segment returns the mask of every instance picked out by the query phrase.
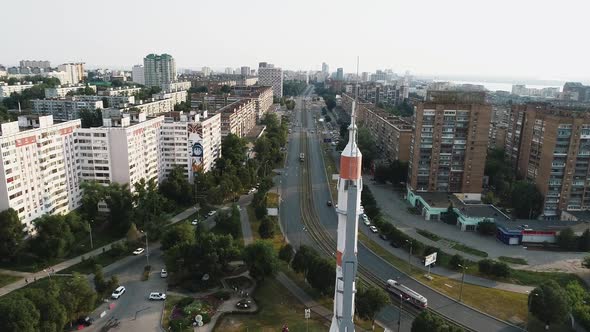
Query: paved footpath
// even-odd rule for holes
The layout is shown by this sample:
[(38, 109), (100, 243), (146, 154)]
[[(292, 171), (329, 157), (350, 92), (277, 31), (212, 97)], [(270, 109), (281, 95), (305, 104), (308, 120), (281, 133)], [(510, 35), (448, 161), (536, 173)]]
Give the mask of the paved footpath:
[[(62, 270), (66, 269), (81, 262), (89, 257), (98, 255), (110, 250), (114, 244), (124, 241), (126, 239), (121, 239), (76, 257), (70, 259), (49, 267), (41, 271), (30, 273), (14, 271), (5, 274), (21, 276), (24, 278), (0, 288), (0, 296), (3, 296), (13, 291), (21, 288), (27, 285), (29, 280), (30, 281), (47, 277), (51, 274), (55, 274)], [(170, 223), (174, 224), (188, 217), (197, 211), (197, 207), (191, 207), (171, 218)]]

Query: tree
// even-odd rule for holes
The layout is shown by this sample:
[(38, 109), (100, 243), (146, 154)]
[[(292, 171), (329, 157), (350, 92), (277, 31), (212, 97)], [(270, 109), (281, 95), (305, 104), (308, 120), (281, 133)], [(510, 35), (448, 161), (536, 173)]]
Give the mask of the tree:
[(498, 277), (504, 278), (508, 278), (510, 276), (511, 270), (509, 266), (506, 263), (502, 262), (494, 262), (491, 272), (494, 275)]
[(39, 331), (56, 332), (62, 332), (67, 322), (67, 313), (65, 307), (60, 303), (58, 298), (59, 292), (59, 287), (54, 280), (48, 280), (47, 290), (36, 288), (28, 288), (24, 291), (23, 295), (33, 303), (40, 314), (39, 325)]
[(585, 256), (582, 262), (582, 266), (586, 268), (589, 268), (590, 270), (590, 256), (586, 256), (586, 258)]
[(309, 262), (309, 266), (306, 278), (309, 283), (313, 288), (317, 290), (323, 295), (332, 294), (335, 283), (336, 274), (334, 264), (330, 261), (322, 257), (316, 256)]
[(191, 205), (194, 201), (193, 194), (193, 190), (192, 186), (188, 181), (185, 174), (183, 169), (179, 166), (175, 166), (170, 172), (164, 181), (160, 182), (159, 189), (160, 193), (165, 197), (175, 202), (180, 205), (185, 206)]
[(172, 247), (179, 244), (185, 244), (190, 245), (194, 244), (195, 240), (195, 232), (193, 228), (190, 224), (186, 223), (179, 223), (170, 228), (163, 233), (161, 240), (161, 250), (167, 250)]
[(265, 216), (261, 221), (258, 231), (260, 235), (261, 238), (266, 239), (272, 238), (274, 235), (274, 222), (267, 216)]
[(378, 152), (376, 143), (368, 128), (364, 127), (360, 127), (357, 132), (357, 136), (358, 146), (363, 156), (362, 161), (364, 169), (369, 169), (374, 161), (378, 156)]
[(131, 217), (133, 205), (133, 198), (127, 184), (121, 185), (119, 183), (113, 182), (107, 187), (105, 201), (109, 209), (109, 217), (111, 226), (121, 234), (127, 231), (131, 224)]
[(493, 268), (494, 262), (493, 260), (489, 259), (483, 259), (478, 262), (478, 268), (480, 273), (485, 274), (491, 274)]
[(138, 230), (135, 224), (136, 223), (131, 223), (131, 224), (126, 234), (126, 238), (128, 243), (134, 244), (138, 243), (141, 236), (141, 234)]
[(563, 321), (569, 312), (570, 308), (567, 295), (563, 288), (561, 288), (557, 282), (553, 280), (548, 280), (535, 289), (529, 294), (530, 302), (530, 312), (541, 321), (549, 325), (553, 323), (559, 323)]
[(290, 263), (293, 258), (294, 255), (293, 250), (294, 250), (291, 244), (287, 243), (282, 247), (281, 248), (278, 255), (279, 259), (286, 262), (288, 264)]
[(0, 331), (15, 332), (34, 332), (39, 331), (39, 326), (40, 314), (33, 302), (26, 298), (20, 294), (12, 294), (0, 300)]
[(590, 251), (590, 230), (586, 229), (578, 239), (578, 250), (583, 251)]
[(158, 192), (156, 179), (152, 178), (147, 181), (142, 177), (139, 181), (134, 184), (134, 191), (133, 200), (136, 208), (133, 211), (133, 218), (138, 225), (146, 230), (151, 237), (157, 238), (165, 221), (163, 217), (163, 206), (165, 206), (165, 198)]
[(275, 275), (278, 269), (278, 259), (271, 242), (259, 240), (254, 243), (249, 245), (244, 248), (244, 260), (249, 269), (251, 276), (258, 280), (264, 280), (266, 277)]
[(83, 315), (87, 314), (93, 310), (96, 302), (96, 297), (97, 295), (91, 287), (86, 278), (75, 272), (73, 277), (69, 279), (61, 289), (60, 298), (60, 302), (65, 306), (69, 321), (72, 321)]
[(481, 221), (483, 222), (478, 223), (477, 228), (478, 233), (482, 234), (483, 235), (495, 235), (496, 231), (496, 226), (494, 222), (487, 220)]
[(570, 251), (575, 250), (578, 248), (577, 238), (574, 232), (571, 228), (567, 227), (569, 228), (562, 229), (557, 236), (557, 243), (560, 248)]
[(239, 238), (241, 232), (241, 228), (240, 213), (237, 206), (233, 206), (231, 212), (229, 213), (224, 212), (220, 213), (216, 216), (216, 225), (215, 227), (219, 233), (232, 235), (234, 239)]
[(331, 96), (326, 96), (325, 95), (324, 100), (326, 104), (326, 108), (327, 106), (328, 110), (332, 111), (336, 106), (337, 105), (335, 97)]
[[(543, 204), (543, 196), (535, 184), (525, 181), (518, 181), (513, 186), (511, 194), (511, 204), (514, 209), (514, 212), (517, 218), (526, 219), (536, 219), (541, 212)], [(526, 196), (526, 200), (522, 198)]]
[(81, 210), (84, 216), (90, 220), (94, 220), (97, 216), (99, 211), (98, 204), (105, 199), (105, 187), (95, 181), (86, 181), (82, 182), (80, 186), (82, 190), (81, 206)]
[(8, 259), (12, 259), (21, 247), (24, 239), (23, 225), (20, 221), (17, 213), (14, 209), (10, 208), (1, 212), (0, 213), (0, 257)]
[(73, 220), (75, 212), (68, 215), (45, 215), (33, 221), (37, 232), (35, 237), (31, 240), (30, 245), (33, 252), (39, 257), (46, 260), (65, 257), (75, 240), (75, 233), (72, 228), (80, 226), (74, 224), (80, 220)]
[(436, 316), (429, 311), (422, 311), (414, 320), (411, 328), (411, 332), (459, 332), (464, 331), (457, 327), (449, 325), (442, 319), (440, 317)]
[(99, 127), (103, 125), (103, 120), (102, 113), (101, 109), (90, 110), (86, 109), (82, 109), (80, 112), (80, 117), (82, 129), (83, 128)]
[(304, 274), (306, 277), (310, 264), (310, 262), (319, 255), (311, 248), (302, 244), (297, 251), (291, 263), (291, 266), (295, 272)]
[(461, 265), (462, 267), (465, 263), (464, 259), (461, 255), (457, 254), (456, 254), (452, 256), (449, 262), (450, 265), (452, 269), (460, 269), (462, 268), (458, 266)]
[(376, 314), (386, 305), (390, 303), (390, 299), (383, 289), (372, 287), (366, 288), (361, 286), (356, 295), (355, 302), (356, 309), (356, 313), (362, 318), (368, 320), (374, 321)]

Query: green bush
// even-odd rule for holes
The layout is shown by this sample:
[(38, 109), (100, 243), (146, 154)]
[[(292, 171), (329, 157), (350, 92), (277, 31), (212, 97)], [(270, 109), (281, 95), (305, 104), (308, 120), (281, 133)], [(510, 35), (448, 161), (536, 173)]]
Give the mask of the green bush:
[(492, 270), (494, 263), (494, 261), (490, 259), (483, 259), (478, 262), (478, 268), (480, 273), (485, 274), (490, 274)]
[(511, 269), (510, 268), (506, 263), (500, 262), (495, 262), (492, 268), (492, 269), (491, 273), (496, 276), (506, 278), (510, 276)]
[(458, 265), (460, 265), (464, 266), (465, 262), (464, 258), (460, 255), (456, 254), (452, 256), (450, 262), (451, 268), (457, 270), (461, 270), (461, 267)]
[(290, 263), (293, 257), (293, 248), (290, 244), (286, 244), (280, 249), (278, 257), (282, 260), (288, 263)]
[(229, 299), (231, 297), (231, 293), (228, 291), (217, 291), (219, 292), (215, 292), (213, 295), (216, 299), (224, 301)]
[(177, 306), (183, 308), (191, 304), (194, 300), (192, 297), (185, 297), (178, 301)]

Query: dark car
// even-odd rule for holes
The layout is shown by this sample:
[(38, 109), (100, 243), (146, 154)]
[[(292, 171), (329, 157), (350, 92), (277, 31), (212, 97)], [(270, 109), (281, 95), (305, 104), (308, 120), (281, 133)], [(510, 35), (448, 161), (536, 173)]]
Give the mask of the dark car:
[(333, 205), (331, 200), (328, 200), (327, 202), (327, 206), (331, 207)]
[(251, 308), (252, 303), (250, 302), (252, 301), (245, 299), (243, 299), (236, 303), (236, 307), (240, 309), (247, 309)]
[(387, 241), (388, 239), (387, 235), (382, 233), (378, 235), (380, 236), (379, 237), (384, 240)]
[(390, 245), (395, 248), (399, 248), (400, 247), (399, 244), (394, 241), (392, 241), (391, 240)]
[(89, 317), (81, 317), (76, 321), (76, 325), (78, 325), (89, 326), (93, 324), (94, 320), (93, 318)]

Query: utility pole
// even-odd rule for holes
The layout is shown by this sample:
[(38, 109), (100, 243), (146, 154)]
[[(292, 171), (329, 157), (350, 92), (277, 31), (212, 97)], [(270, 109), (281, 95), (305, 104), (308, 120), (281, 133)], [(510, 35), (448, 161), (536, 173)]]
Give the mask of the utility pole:
[(403, 296), (404, 295), (400, 294), (399, 310), (398, 321), (398, 332), (402, 331), (401, 330), (401, 318), (402, 312)]
[(147, 266), (151, 265), (149, 263), (149, 251), (148, 238), (148, 234), (149, 233), (145, 232), (146, 248), (146, 254)]
[(412, 270), (411, 262), (412, 248), (412, 240), (406, 240), (406, 244), (407, 242), (409, 245), (408, 263), (409, 265), (409, 274), (411, 274)]
[(463, 286), (464, 285), (465, 271), (467, 269), (466, 266), (459, 264), (458, 266), (462, 268), (462, 277), (460, 291), (459, 302), (463, 301), (462, 300)]
[(92, 219), (89, 225), (90, 242), (91, 249), (93, 249), (93, 245), (92, 232), (92, 225), (93, 221)]

